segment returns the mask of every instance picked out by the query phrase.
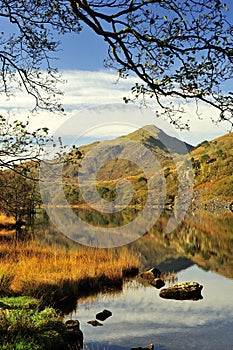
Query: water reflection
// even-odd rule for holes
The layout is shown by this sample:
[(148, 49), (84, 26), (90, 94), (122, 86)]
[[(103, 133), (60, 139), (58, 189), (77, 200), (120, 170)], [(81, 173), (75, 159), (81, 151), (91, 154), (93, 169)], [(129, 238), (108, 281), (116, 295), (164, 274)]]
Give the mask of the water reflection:
[[(136, 282), (132, 282), (125, 285), (122, 294), (115, 296), (111, 296), (100, 294), (95, 300), (79, 303), (76, 312), (67, 317), (78, 318), (81, 323), (81, 328), (84, 333), (85, 343), (88, 348), (99, 349), (103, 347), (116, 350), (122, 347), (129, 349), (133, 347), (145, 346), (150, 343), (154, 344), (156, 349), (170, 349), (174, 350), (181, 349), (224, 349), (228, 350), (232, 349), (233, 339), (232, 331), (233, 321), (233, 312), (232, 308), (233, 298), (232, 290), (233, 282), (225, 278), (214, 273), (204, 271), (196, 266), (192, 266), (178, 274), (179, 281), (195, 280), (204, 285), (203, 293), (204, 299), (196, 302), (190, 301), (183, 301), (165, 300), (159, 297), (159, 292), (154, 288), (149, 286), (145, 287)], [(111, 310), (112, 316), (104, 322), (104, 326), (95, 328), (86, 323), (92, 318), (103, 309)]]
[[(143, 237), (144, 241), (135, 242), (133, 246), (139, 249), (143, 244), (143, 253), (145, 256), (145, 264), (155, 265), (153, 263), (162, 264), (169, 260), (173, 260), (173, 267), (175, 263), (174, 258), (185, 257), (207, 270), (214, 271), (233, 279), (233, 258), (232, 254), (233, 242), (233, 217), (232, 213), (217, 214), (206, 211), (194, 211), (187, 214), (178, 228), (169, 234), (166, 233), (164, 229), (166, 226), (168, 213), (161, 217), (150, 231), (147, 236)], [(153, 253), (151, 246), (155, 249), (156, 253)], [(163, 252), (165, 258), (163, 259), (161, 252)]]
[[(230, 211), (225, 213), (213, 213), (206, 211), (199, 211), (195, 210), (187, 214), (182, 222), (177, 229), (170, 233), (166, 233), (165, 229), (171, 213), (166, 210), (153, 227), (148, 233), (136, 240), (135, 233), (129, 230), (127, 240), (130, 238), (135, 241), (127, 247), (136, 251), (142, 258), (142, 263), (147, 267), (158, 265), (165, 271), (178, 271), (187, 267), (194, 263), (202, 267), (206, 270), (211, 270), (233, 279), (233, 258), (232, 254), (233, 242), (233, 215)], [(76, 208), (75, 213), (83, 220), (89, 223), (92, 227), (92, 232), (88, 232), (89, 237), (93, 236), (93, 240), (95, 240), (95, 226), (115, 227), (116, 230), (114, 238), (108, 233), (108, 240), (113, 239), (116, 244), (122, 237), (119, 238), (119, 231), (117, 225), (123, 225), (131, 221), (140, 210), (136, 208), (129, 208), (123, 212), (115, 213), (102, 213), (84, 208)], [(50, 239), (51, 243), (60, 242), (68, 246), (74, 241), (63, 235), (45, 218), (46, 214), (42, 211), (40, 214), (40, 225), (38, 221), (35, 230), (41, 237), (43, 231), (45, 232), (46, 240)], [(86, 239), (86, 232), (81, 230), (76, 226), (74, 227), (78, 240), (82, 238)], [(56, 219), (62, 221), (62, 215)], [(104, 240), (103, 234), (100, 239)], [(64, 208), (60, 208), (61, 213)]]
[(103, 213), (100, 207), (100, 211), (92, 210), (85, 208), (85, 211), (81, 208), (72, 211), (70, 207), (58, 207), (48, 206), (47, 210), (51, 219), (58, 229), (71, 239), (81, 244), (101, 248), (99, 247), (108, 248), (117, 247), (125, 245), (135, 241), (145, 234), (153, 225), (160, 216), (161, 210), (158, 206), (152, 207), (143, 207), (139, 209), (131, 207), (121, 211), (119, 207), (119, 212), (113, 213)]
[[(151, 343), (155, 344), (155, 349), (179, 350), (202, 349), (232, 350), (233, 338), (232, 332), (233, 322), (233, 295), (232, 291), (233, 283), (229, 278), (233, 278), (233, 260), (232, 256), (233, 238), (233, 218), (232, 213), (217, 213), (196, 210), (187, 214), (185, 218), (178, 228), (169, 234), (164, 231), (170, 214), (166, 212), (149, 232), (145, 236), (128, 246), (141, 254), (144, 267), (158, 266), (162, 271), (178, 271), (178, 281), (195, 281), (203, 285), (202, 295), (204, 299), (197, 301), (162, 300), (159, 296), (159, 291), (150, 285), (144, 286), (135, 282), (126, 284), (122, 294), (113, 296), (99, 295), (90, 302), (84, 300), (78, 304), (76, 312), (69, 316), (80, 320), (85, 337), (85, 346), (91, 349), (129, 349), (133, 347), (144, 347)], [(86, 323), (103, 309), (110, 309), (113, 316), (104, 323), (103, 327), (93, 327)]]

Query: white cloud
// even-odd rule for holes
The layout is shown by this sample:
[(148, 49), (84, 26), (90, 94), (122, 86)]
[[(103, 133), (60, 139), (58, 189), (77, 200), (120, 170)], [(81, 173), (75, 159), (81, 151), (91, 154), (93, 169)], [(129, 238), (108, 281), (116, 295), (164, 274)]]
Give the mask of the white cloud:
[[(4, 114), (7, 111), (11, 111), (15, 117), (23, 119), (30, 114), (31, 126), (32, 129), (39, 127), (46, 126), (53, 132), (58, 129), (64, 135), (68, 136), (83, 132), (90, 138), (101, 137), (111, 138), (128, 132), (134, 128), (149, 124), (154, 124), (166, 130), (169, 129), (168, 123), (161, 118), (156, 118), (153, 112), (155, 105), (151, 103), (151, 109), (141, 109), (136, 105), (125, 105), (123, 101), (123, 96), (129, 96), (131, 88), (138, 79), (130, 77), (126, 80), (120, 80), (117, 84), (117, 77), (116, 73), (101, 71), (97, 72), (85, 71), (64, 71), (63, 78), (68, 82), (60, 87), (64, 92), (64, 96), (61, 97), (61, 101), (65, 108), (66, 112), (65, 116), (58, 115), (44, 111), (40, 111), (34, 115), (29, 113), (29, 109), (33, 107), (33, 100), (30, 96), (20, 93), (10, 99), (2, 98), (0, 113)], [(184, 117), (190, 120), (191, 131), (187, 132), (181, 132), (177, 131), (181, 138), (190, 143), (196, 144), (206, 139), (212, 139), (228, 132), (229, 128), (229, 123), (222, 123), (217, 126), (211, 122), (211, 117), (217, 118), (216, 110), (200, 103), (199, 112), (204, 119), (198, 119), (196, 112), (196, 105), (192, 103), (184, 105), (186, 113)], [(66, 121), (76, 116), (77, 125), (66, 124), (66, 128), (61, 128)], [(91, 116), (93, 124), (99, 126), (91, 130), (88, 123)], [(76, 115), (82, 111), (78, 118)]]

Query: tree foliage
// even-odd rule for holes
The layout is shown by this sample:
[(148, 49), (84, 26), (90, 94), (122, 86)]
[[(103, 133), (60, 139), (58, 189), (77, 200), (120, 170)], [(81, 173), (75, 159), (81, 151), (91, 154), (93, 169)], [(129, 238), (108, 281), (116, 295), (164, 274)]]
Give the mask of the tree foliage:
[(220, 120), (229, 120), (232, 124), (233, 114), (232, 95), (223, 90), (223, 83), (232, 78), (233, 68), (233, 44), (232, 37), (233, 29), (227, 18), (228, 7), (220, 0), (173, 0), (97, 1), (86, 1), (70, 0), (73, 12), (77, 19), (82, 21), (92, 28), (96, 34), (102, 36), (109, 45), (108, 58), (105, 65), (118, 69), (120, 77), (126, 77), (132, 72), (138, 76), (142, 83), (135, 85), (132, 89), (136, 97), (143, 96), (155, 97), (159, 106), (165, 111), (174, 123), (178, 120), (174, 118), (174, 112), (182, 112), (181, 108), (177, 110), (172, 101), (178, 102), (182, 100), (200, 100), (218, 109)]
[[(52, 138), (48, 136), (48, 130), (46, 127), (38, 129), (34, 131), (30, 131), (29, 122), (24, 122), (10, 118), (0, 116), (0, 169), (12, 169), (25, 177), (30, 177), (30, 163), (27, 162), (31, 161), (38, 162), (43, 151), (48, 142), (51, 142)], [(19, 167), (20, 164), (23, 167)]]
[(52, 141), (51, 137), (47, 137), (48, 129), (46, 128), (38, 129), (31, 132), (29, 128), (29, 122), (23, 122), (0, 116), (0, 186), (1, 190), (0, 197), (0, 208), (1, 212), (13, 217), (17, 224), (26, 219), (29, 223), (35, 208), (40, 202), (39, 192), (37, 187), (38, 185), (38, 173), (37, 168), (39, 164), (40, 156), (48, 142)]
[[(132, 89), (136, 97), (141, 96), (155, 98), (158, 104), (168, 115), (174, 123), (178, 122), (174, 114), (182, 112), (182, 108), (177, 107), (176, 103), (180, 101), (202, 101), (211, 106), (215, 107), (219, 112), (219, 120), (227, 120), (233, 122), (232, 94), (226, 90), (226, 82), (232, 79), (233, 68), (233, 59), (232, 24), (227, 21), (228, 7), (220, 0), (89, 0), (53, 0), (49, 1), (43, 0), (0, 0), (0, 17), (6, 21), (10, 22), (10, 35), (2, 32), (0, 40), (0, 57), (2, 85), (0, 91), (9, 94), (16, 88), (16, 84), (35, 97), (37, 107), (47, 108), (52, 110), (61, 108), (56, 98), (59, 91), (56, 84), (60, 77), (56, 69), (51, 67), (51, 58), (58, 48), (57, 34), (63, 34), (67, 32), (81, 32), (81, 25), (86, 25), (109, 44), (108, 56), (105, 61), (106, 65), (117, 69), (120, 77), (125, 78), (132, 73), (139, 77), (141, 82), (136, 84)], [(41, 69), (46, 67), (46, 74)]]
[(61, 107), (56, 97), (60, 92), (57, 87), (57, 83), (61, 78), (59, 72), (51, 66), (51, 56), (57, 51), (59, 43), (58, 39), (54, 39), (53, 30), (58, 34), (63, 34), (70, 31), (80, 31), (80, 26), (70, 11), (70, 7), (67, 1), (25, 0), (0, 0), (0, 17), (3, 24), (5, 23), (0, 34), (0, 93), (4, 93), (8, 96), (12, 94), (15, 90), (20, 89), (31, 95), (35, 98), (35, 107), (45, 108), (52, 110), (59, 110)]
[[(21, 222), (24, 220), (30, 221), (34, 213), (35, 208), (41, 201), (37, 187), (37, 182), (34, 181), (26, 177), (19, 175), (20, 168), (19, 166), (18, 172), (10, 171), (0, 171), (0, 187), (1, 185), (0, 202), (1, 211), (8, 216), (14, 217), (16, 223)], [(23, 174), (23, 168), (22, 171)]]

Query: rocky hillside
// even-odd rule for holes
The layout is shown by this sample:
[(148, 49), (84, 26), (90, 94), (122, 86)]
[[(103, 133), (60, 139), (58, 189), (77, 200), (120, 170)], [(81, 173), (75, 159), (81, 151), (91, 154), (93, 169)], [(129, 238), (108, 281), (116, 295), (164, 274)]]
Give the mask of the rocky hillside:
[[(145, 197), (147, 193), (147, 183), (148, 178), (158, 178), (159, 172), (161, 167), (166, 183), (167, 203), (170, 204), (174, 201), (178, 190), (178, 179), (177, 168), (186, 162), (188, 158), (191, 159), (192, 164), (186, 167), (188, 171), (193, 173), (195, 177), (195, 192), (194, 197), (201, 202), (206, 203), (217, 199), (229, 203), (233, 197), (232, 175), (233, 153), (233, 137), (232, 132), (212, 141), (204, 141), (195, 148), (189, 144), (185, 144), (177, 139), (166, 134), (161, 130), (152, 125), (149, 125), (134, 132), (110, 141), (97, 142), (80, 148), (84, 159), (89, 158), (85, 171), (83, 165), (80, 169), (77, 164), (69, 164), (64, 168), (65, 184), (65, 191), (70, 204), (80, 204), (84, 202), (76, 183), (79, 175), (85, 174), (86, 169), (90, 173), (96, 173), (97, 183), (96, 185), (100, 195), (105, 199), (111, 201), (117, 197), (116, 186), (119, 180), (125, 178), (130, 181), (134, 189), (134, 197), (130, 204), (144, 205)], [(188, 150), (190, 154), (184, 154)]]
[(232, 187), (233, 179), (233, 133), (229, 133), (211, 141), (204, 141), (193, 150), (192, 150), (190, 154), (193, 165), (195, 176), (195, 187), (202, 201), (208, 202), (216, 197), (220, 200), (233, 201), (233, 185)]

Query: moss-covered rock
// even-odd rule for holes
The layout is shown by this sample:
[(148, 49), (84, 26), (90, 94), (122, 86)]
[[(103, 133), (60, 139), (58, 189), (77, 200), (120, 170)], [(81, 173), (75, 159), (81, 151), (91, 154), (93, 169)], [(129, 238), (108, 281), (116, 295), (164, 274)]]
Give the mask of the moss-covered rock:
[(181, 282), (167, 288), (162, 289), (160, 292), (160, 297), (168, 299), (185, 300), (198, 300), (203, 298), (201, 294), (201, 289), (202, 291), (203, 286), (196, 282)]

